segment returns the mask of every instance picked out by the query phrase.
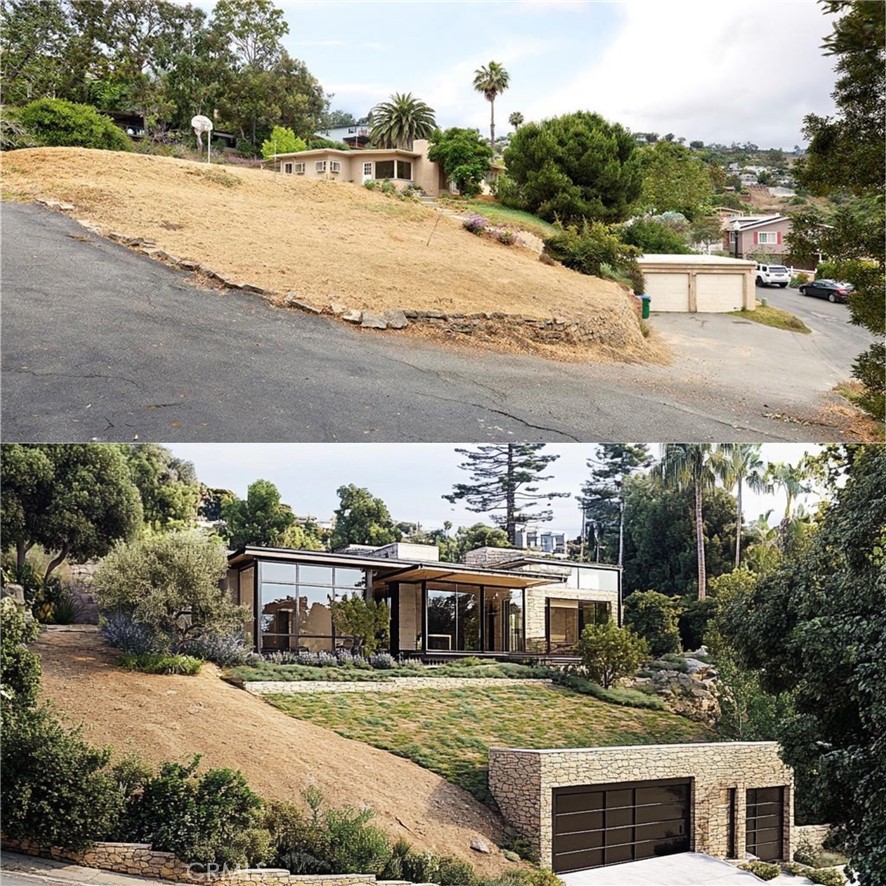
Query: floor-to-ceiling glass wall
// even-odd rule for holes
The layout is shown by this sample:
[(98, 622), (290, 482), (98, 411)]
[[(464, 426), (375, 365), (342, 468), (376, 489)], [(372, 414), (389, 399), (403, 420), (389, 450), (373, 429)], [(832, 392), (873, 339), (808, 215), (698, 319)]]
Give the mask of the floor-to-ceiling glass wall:
[(480, 587), (429, 582), (427, 586), (427, 651), (480, 651)]
[(365, 570), (335, 566), (259, 561), (259, 584), (260, 608), (259, 625), (261, 650), (328, 651), (352, 646), (352, 638), (337, 636), (333, 624), (331, 603), (355, 592), (363, 594), (366, 581)]
[(586, 625), (606, 623), (611, 617), (611, 608), (608, 602), (589, 601), (551, 598), (547, 600), (548, 611), (547, 622), (548, 638), (548, 652), (552, 654), (570, 654), (574, 652), (582, 631)]

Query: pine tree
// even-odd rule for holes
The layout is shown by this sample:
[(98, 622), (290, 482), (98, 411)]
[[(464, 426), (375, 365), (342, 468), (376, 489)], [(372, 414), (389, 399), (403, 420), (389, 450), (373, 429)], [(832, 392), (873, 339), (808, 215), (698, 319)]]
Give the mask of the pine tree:
[(551, 454), (545, 455), (539, 454), (546, 444), (540, 443), (492, 444), (479, 446), (476, 450), (455, 449), (467, 459), (460, 467), (471, 472), (472, 482), (455, 484), (451, 493), (442, 497), (450, 503), (465, 500), (468, 510), (479, 513), (505, 511), (503, 515), (492, 515), (493, 522), (505, 530), (510, 544), (515, 544), (516, 527), (520, 524), (549, 521), (554, 516), (551, 509), (531, 510), (533, 503), (556, 498), (570, 497), (570, 492), (540, 492), (537, 484), (551, 479), (551, 475), (542, 476), (541, 472), (560, 456)]
[(586, 526), (593, 526), (595, 531), (596, 550), (594, 558), (599, 563), (602, 550), (605, 559), (607, 553), (616, 553), (618, 565), (623, 565), (624, 551), (624, 524), (625, 482), (630, 474), (650, 466), (653, 458), (645, 444), (602, 444), (597, 451), (597, 457), (587, 461), (587, 465), (591, 470), (591, 475), (582, 488), (581, 504)]

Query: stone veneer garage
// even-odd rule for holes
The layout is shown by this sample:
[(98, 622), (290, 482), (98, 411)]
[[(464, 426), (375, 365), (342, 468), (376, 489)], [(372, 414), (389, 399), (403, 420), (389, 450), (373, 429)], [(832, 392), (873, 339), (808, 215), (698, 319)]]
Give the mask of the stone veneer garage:
[(490, 748), (489, 787), (505, 818), (537, 850), (542, 865), (558, 873), (685, 851), (694, 851), (721, 858), (744, 858), (746, 851), (768, 860), (790, 859), (793, 818), (793, 771), (780, 759), (776, 742), (726, 742), (716, 743), (542, 750)]
[(712, 255), (649, 255), (637, 259), (645, 279), (645, 293), (650, 296), (650, 309), (654, 312), (728, 312), (741, 309), (754, 310), (756, 305), (754, 277), (756, 262)]

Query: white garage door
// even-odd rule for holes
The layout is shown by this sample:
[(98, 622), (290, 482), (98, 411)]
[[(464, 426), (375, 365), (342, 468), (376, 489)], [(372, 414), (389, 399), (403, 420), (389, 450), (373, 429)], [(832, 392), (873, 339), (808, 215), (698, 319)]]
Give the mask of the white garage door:
[(696, 289), (697, 311), (702, 312), (727, 312), (741, 309), (743, 304), (743, 274), (733, 274), (698, 274), (696, 278)]
[(685, 273), (657, 273), (645, 271), (646, 294), (651, 297), (650, 308), (652, 312), (686, 312), (689, 308), (689, 275)]

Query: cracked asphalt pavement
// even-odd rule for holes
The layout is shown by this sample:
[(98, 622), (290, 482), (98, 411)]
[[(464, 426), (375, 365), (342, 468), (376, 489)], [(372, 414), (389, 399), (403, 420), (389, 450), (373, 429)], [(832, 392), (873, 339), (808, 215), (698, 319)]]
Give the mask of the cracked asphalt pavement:
[(519, 440), (557, 441), (688, 440), (712, 441), (767, 440), (843, 440), (841, 428), (821, 423), (818, 414), (833, 380), (849, 376), (849, 367), (829, 353), (826, 360), (804, 337), (719, 315), (654, 315), (652, 322), (676, 352), (672, 366), (561, 364), (538, 358), (432, 345), (395, 333), (362, 332), (323, 317), (273, 307), (255, 295), (197, 287), (187, 275), (92, 234), (68, 217), (34, 205), (2, 204), (2, 440), (7, 441), (408, 441), (473, 442)]

